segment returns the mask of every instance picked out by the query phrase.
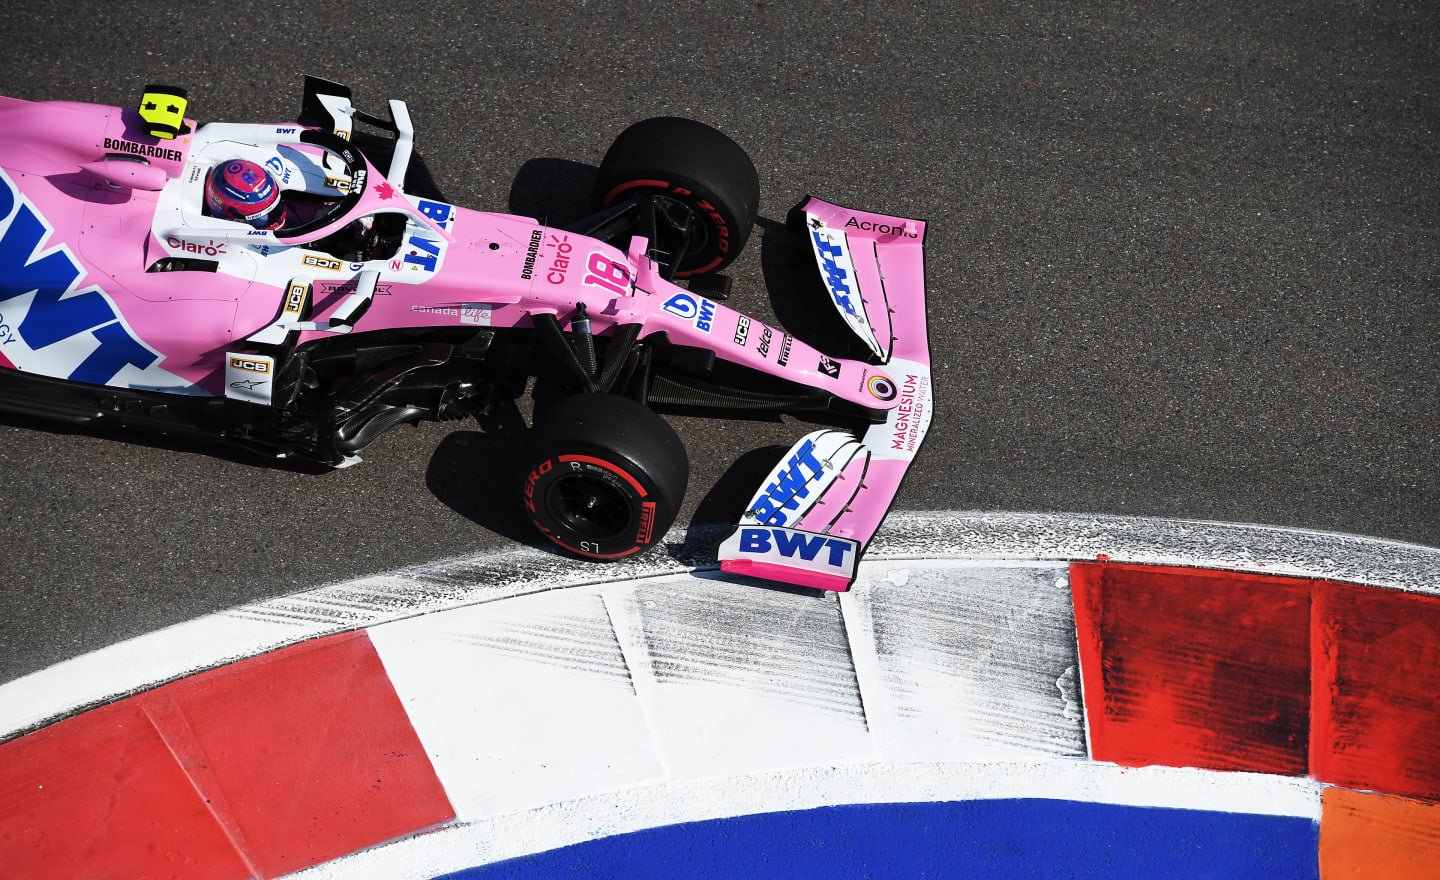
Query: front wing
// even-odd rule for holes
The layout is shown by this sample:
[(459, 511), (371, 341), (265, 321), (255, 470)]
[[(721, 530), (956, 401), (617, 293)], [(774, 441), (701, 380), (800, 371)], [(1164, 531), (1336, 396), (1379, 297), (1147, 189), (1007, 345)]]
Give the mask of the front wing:
[(815, 588), (844, 591), (853, 583), (860, 557), (894, 501), (903, 478), (923, 442), (932, 414), (931, 365), (926, 324), (923, 248), (924, 222), (848, 209), (811, 197), (795, 209), (830, 296), (846, 325), (869, 347), (894, 384), (898, 402), (884, 421), (857, 435), (841, 430), (820, 430), (801, 438), (781, 460), (752, 499), (738, 525), (721, 542), (718, 551), (721, 570)]

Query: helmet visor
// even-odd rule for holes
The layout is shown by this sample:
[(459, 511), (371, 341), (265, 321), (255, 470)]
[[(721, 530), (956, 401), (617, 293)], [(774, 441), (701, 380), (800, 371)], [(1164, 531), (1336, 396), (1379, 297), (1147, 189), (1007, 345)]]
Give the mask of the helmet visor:
[(267, 207), (259, 208), (247, 213), (245, 206), (236, 206), (232, 209), (236, 215), (236, 219), (240, 220), (257, 229), (271, 228), (272, 223), (280, 217), (281, 209), (280, 204), (278, 200)]

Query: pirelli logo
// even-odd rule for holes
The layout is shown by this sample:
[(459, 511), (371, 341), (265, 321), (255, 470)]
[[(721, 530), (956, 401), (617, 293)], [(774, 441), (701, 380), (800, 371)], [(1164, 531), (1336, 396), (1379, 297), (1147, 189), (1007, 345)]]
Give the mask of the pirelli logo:
[(338, 271), (343, 267), (341, 261), (312, 254), (306, 254), (302, 259), (302, 263), (307, 266)]
[(308, 292), (308, 286), (304, 284), (291, 284), (288, 290), (283, 311), (284, 318), (299, 319), (302, 314)]
[(652, 502), (643, 502), (639, 529), (636, 540), (639, 544), (643, 545), (651, 539), (655, 516), (656, 504)]
[(272, 367), (271, 363), (267, 361), (251, 359), (242, 357), (231, 356), (229, 359), (229, 366), (234, 369), (263, 374), (269, 374)]

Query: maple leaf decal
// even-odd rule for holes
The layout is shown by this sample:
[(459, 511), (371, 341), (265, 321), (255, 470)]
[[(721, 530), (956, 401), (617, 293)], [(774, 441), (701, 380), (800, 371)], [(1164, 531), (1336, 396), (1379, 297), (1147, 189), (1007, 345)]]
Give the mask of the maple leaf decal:
[(387, 200), (391, 198), (395, 195), (395, 189), (387, 182), (381, 182), (374, 190), (375, 194), (382, 200)]

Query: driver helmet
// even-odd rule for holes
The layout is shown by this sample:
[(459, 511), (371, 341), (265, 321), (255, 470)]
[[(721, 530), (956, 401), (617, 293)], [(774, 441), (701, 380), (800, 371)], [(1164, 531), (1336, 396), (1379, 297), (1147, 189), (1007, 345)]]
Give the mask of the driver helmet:
[(283, 222), (283, 209), (280, 204), (280, 192), (272, 177), (261, 165), (247, 160), (233, 159), (211, 169), (207, 178), (205, 189), (206, 202), (213, 215), (224, 219), (244, 222), (257, 229), (276, 229)]

